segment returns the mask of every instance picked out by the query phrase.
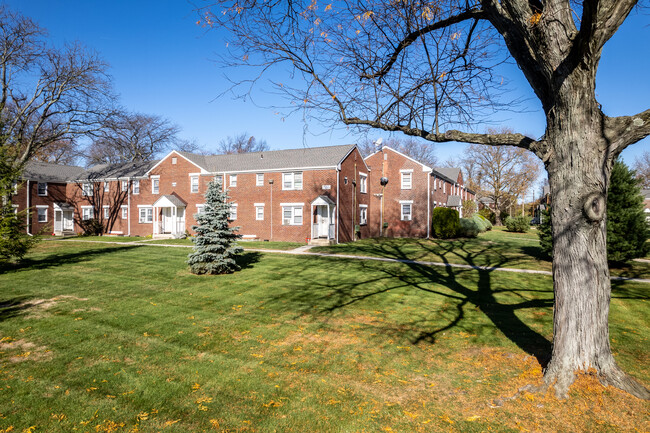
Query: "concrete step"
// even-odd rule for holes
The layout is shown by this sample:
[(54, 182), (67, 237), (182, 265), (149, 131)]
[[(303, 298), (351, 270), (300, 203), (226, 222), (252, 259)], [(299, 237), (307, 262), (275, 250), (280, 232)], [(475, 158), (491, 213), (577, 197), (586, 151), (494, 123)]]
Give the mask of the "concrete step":
[(315, 239), (311, 239), (309, 243), (309, 245), (314, 246), (328, 246), (334, 244), (334, 240), (333, 240), (317, 238)]

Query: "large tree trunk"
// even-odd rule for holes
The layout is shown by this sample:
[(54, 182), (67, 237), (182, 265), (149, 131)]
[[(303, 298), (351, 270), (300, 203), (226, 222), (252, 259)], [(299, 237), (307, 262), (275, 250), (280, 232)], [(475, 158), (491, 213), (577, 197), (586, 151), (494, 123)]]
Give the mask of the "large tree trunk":
[(595, 370), (602, 383), (612, 385), (646, 399), (650, 397), (647, 390), (619, 369), (610, 350), (608, 320), (611, 288), (606, 245), (606, 197), (614, 155), (608, 154), (602, 116), (593, 95), (586, 94), (584, 82), (574, 86), (567, 80), (562, 86), (564, 95), (548, 114), (547, 139), (555, 155), (547, 165), (552, 200), (553, 242), (553, 271), (555, 302), (552, 358), (545, 372), (545, 385), (554, 386), (557, 396), (564, 399), (577, 371)]

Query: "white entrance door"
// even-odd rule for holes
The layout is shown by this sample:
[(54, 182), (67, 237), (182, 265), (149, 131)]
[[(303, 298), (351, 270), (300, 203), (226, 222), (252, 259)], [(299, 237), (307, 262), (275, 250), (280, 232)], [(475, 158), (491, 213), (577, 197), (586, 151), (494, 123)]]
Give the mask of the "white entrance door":
[(328, 238), (329, 232), (329, 221), (328, 208), (327, 206), (319, 205), (317, 208), (317, 215), (318, 233), (318, 237)]
[(168, 207), (166, 208), (162, 208), (162, 228), (163, 233), (172, 233), (173, 231), (173, 227), (172, 208)]
[(63, 230), (66, 231), (73, 231), (74, 229), (73, 216), (73, 211), (71, 210), (65, 210), (61, 213), (63, 213)]
[(54, 212), (54, 232), (62, 232), (63, 228), (62, 217), (62, 211), (60, 210), (55, 209)]

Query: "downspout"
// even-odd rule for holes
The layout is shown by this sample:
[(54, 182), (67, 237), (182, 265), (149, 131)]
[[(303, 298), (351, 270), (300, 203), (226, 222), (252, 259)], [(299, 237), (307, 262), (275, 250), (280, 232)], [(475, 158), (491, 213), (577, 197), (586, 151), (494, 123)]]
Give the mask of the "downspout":
[(431, 198), (430, 187), (431, 174), (427, 173), (427, 208), (427, 238), (431, 237), (430, 236), (430, 228), (431, 224), (430, 209)]
[(339, 241), (339, 225), (340, 203), (340, 165), (338, 165), (336, 171), (337, 169), (337, 183), (336, 204), (336, 242), (338, 245)]
[(30, 181), (29, 179), (27, 180), (26, 189), (27, 196), (26, 201), (26, 232), (29, 236), (33, 236), (33, 235), (30, 231), (30, 211), (31, 203), (30, 205), (31, 199), (30, 201), (31, 196), (30, 185)]
[[(132, 215), (131, 206), (131, 194), (130, 187), (127, 191), (127, 206), (128, 210), (127, 217), (127, 234), (130, 238), (131, 234), (131, 213)], [(119, 179), (118, 178), (118, 181), (117, 188), (121, 188)]]

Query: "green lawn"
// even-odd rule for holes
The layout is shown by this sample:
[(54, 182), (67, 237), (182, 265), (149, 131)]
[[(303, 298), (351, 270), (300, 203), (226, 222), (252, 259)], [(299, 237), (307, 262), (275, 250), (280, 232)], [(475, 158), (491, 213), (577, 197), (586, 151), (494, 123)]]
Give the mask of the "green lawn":
[[(239, 245), (246, 249), (265, 249), (288, 250), (297, 248), (306, 244), (303, 243), (287, 242), (275, 242), (253, 241), (240, 241)], [(189, 238), (184, 239), (175, 239), (161, 240), (147, 241), (147, 243), (158, 244), (183, 245), (193, 246), (193, 241)]]
[[(391, 432), (574, 431), (596, 432), (648, 430), (647, 404), (610, 388), (601, 388), (593, 378), (584, 377), (573, 387), (569, 401), (557, 401), (549, 395), (527, 395), (496, 408), (490, 407), (495, 398), (513, 395), (520, 386), (541, 380), (541, 362), (549, 355), (552, 329), (552, 283), (549, 277), (352, 260), (249, 252), (242, 256), (240, 273), (222, 276), (194, 276), (187, 271), (185, 249), (70, 242), (44, 242), (19, 267), (4, 267), (0, 276), (0, 431), (67, 432), (203, 432)], [(648, 342), (650, 333), (649, 284), (614, 283), (610, 324), (617, 362), (647, 385), (650, 381)]]
[[(483, 266), (551, 271), (551, 261), (544, 256), (540, 247), (536, 231), (532, 230), (527, 233), (513, 233), (505, 231), (502, 227), (496, 227), (492, 230), (481, 234), (476, 238), (464, 238), (452, 240), (398, 238), (378, 238), (364, 239), (357, 242), (313, 248), (309, 251), (319, 252), (380, 257)], [(650, 278), (650, 263), (632, 262), (622, 267), (611, 269), (611, 275), (638, 278)]]

